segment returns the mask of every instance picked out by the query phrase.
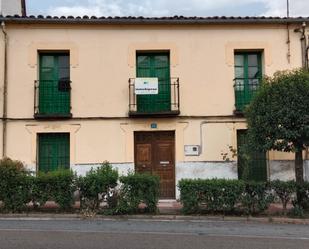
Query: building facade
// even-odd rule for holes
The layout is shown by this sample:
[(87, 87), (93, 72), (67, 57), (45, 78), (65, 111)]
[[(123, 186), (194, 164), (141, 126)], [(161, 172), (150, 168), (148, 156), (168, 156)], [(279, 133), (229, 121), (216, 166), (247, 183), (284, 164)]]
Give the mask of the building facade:
[[(62, 167), (68, 167), (81, 174), (107, 160), (123, 174), (132, 171), (147, 172), (161, 176), (161, 198), (173, 199), (178, 197), (177, 182), (183, 178), (241, 178), (242, 170), (241, 160), (233, 152), (246, 142), (246, 122), (243, 111), (261, 82), (262, 75), (271, 75), (278, 70), (284, 70), (302, 67), (308, 58), (304, 54), (303, 35), (308, 33), (309, 18), (186, 18), (182, 17), (164, 18), (58, 18), (38, 16), (34, 17), (1, 17), (3, 31), (0, 38), (1, 130), (0, 138), (2, 155), (23, 161), (31, 171), (47, 171)], [(250, 166), (250, 177), (257, 180), (294, 178), (294, 154), (271, 151), (267, 153), (254, 152), (254, 165)], [(304, 152), (305, 178), (309, 180), (309, 150)]]

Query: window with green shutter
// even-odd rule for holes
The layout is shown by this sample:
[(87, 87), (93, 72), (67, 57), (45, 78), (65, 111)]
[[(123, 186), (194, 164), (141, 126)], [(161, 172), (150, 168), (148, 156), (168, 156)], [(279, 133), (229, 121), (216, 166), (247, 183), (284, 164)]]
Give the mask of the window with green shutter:
[(169, 53), (137, 53), (137, 77), (144, 78), (158, 78), (158, 94), (152, 95), (137, 95), (137, 112), (142, 113), (154, 113), (167, 112), (171, 111), (171, 97), (170, 68), (170, 64)]
[(254, 150), (250, 150), (245, 147), (248, 142), (247, 134), (247, 130), (237, 130), (237, 141), (238, 163), (238, 175), (239, 179), (255, 181), (267, 181), (267, 166), (266, 153)]
[(71, 115), (70, 95), (71, 90), (70, 83), (70, 58), (68, 53), (40, 53), (39, 72), (39, 81), (37, 82), (38, 100), (38, 105), (36, 108), (36, 113), (37, 117), (70, 117)]
[(70, 168), (70, 133), (39, 133), (38, 136), (38, 158), (37, 156), (38, 164), (38, 170), (43, 172), (47, 172), (56, 170), (60, 168)]
[(249, 104), (260, 84), (262, 79), (262, 71), (261, 52), (236, 52), (234, 55), (235, 84), (234, 83), (235, 97), (235, 103), (236, 111), (243, 112), (245, 107)]

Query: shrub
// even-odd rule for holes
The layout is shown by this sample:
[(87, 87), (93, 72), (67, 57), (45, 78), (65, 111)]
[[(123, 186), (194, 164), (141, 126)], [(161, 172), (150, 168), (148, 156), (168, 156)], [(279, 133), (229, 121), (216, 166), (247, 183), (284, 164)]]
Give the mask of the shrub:
[(0, 200), (4, 203), (4, 211), (19, 212), (26, 208), (26, 204), (31, 201), (30, 200), (31, 177), (24, 167), (24, 165), (19, 161), (14, 161), (8, 158), (3, 158), (5, 159), (0, 160)]
[(302, 207), (296, 204), (288, 213), (288, 216), (294, 218), (303, 218), (305, 217), (304, 210)]
[(264, 182), (247, 182), (245, 185), (245, 190), (243, 194), (242, 195), (241, 202), (245, 212), (248, 216), (249, 213), (250, 215), (260, 213), (266, 210), (272, 202), (274, 198), (273, 197), (269, 184)]
[(283, 206), (283, 211), (286, 215), (287, 207), (287, 203), (292, 200), (292, 199), (296, 192), (296, 185), (295, 181), (284, 181), (276, 180), (271, 182), (271, 187), (279, 198), (280, 199)]
[(205, 210), (213, 212), (221, 211), (225, 213), (225, 212), (234, 210), (237, 203), (240, 199), (241, 194), (243, 193), (244, 187), (244, 182), (236, 180), (214, 179), (184, 179), (179, 182), (179, 187), (181, 196), (180, 199), (183, 205), (183, 212), (187, 214), (200, 212), (203, 206)]
[(93, 211), (98, 210), (100, 206), (101, 201), (103, 200), (105, 196), (110, 200), (110, 191), (117, 186), (118, 174), (117, 170), (112, 169), (112, 166), (108, 162), (104, 162), (100, 168), (92, 169), (87, 173), (85, 177), (79, 177), (77, 183), (78, 188), (80, 193), (80, 197), (81, 209), (89, 209)]
[(56, 202), (62, 210), (67, 210), (71, 208), (74, 203), (74, 197), (73, 195), (76, 188), (74, 185), (74, 175), (71, 170), (59, 169), (59, 170), (46, 173), (41, 173), (41, 171), (33, 181), (33, 185), (31, 193), (32, 199), (35, 206), (43, 206), (48, 200)]
[(300, 184), (297, 184), (296, 189), (297, 195), (297, 199), (294, 204), (295, 204), (294, 206), (298, 205), (300, 207), (305, 210), (309, 210), (309, 182), (304, 182)]
[(157, 211), (157, 205), (159, 197), (159, 177), (147, 174), (131, 173), (127, 175), (129, 176), (124, 176), (120, 177), (120, 181), (122, 184), (119, 195), (119, 199), (117, 207), (114, 212), (119, 214), (138, 213), (140, 203), (144, 203), (146, 206), (145, 211), (153, 213)]

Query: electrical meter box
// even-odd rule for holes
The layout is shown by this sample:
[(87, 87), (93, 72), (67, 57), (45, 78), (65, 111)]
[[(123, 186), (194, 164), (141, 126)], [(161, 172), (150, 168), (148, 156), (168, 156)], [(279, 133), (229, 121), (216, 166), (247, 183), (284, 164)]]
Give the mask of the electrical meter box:
[(200, 154), (200, 146), (198, 145), (186, 145), (185, 144), (184, 149), (185, 156), (199, 156)]

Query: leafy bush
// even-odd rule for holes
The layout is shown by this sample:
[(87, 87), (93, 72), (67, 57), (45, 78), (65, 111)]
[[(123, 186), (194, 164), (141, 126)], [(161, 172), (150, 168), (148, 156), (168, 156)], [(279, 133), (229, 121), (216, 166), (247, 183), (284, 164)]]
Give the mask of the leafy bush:
[(31, 177), (24, 167), (24, 165), (19, 161), (14, 161), (8, 158), (3, 158), (5, 159), (0, 160), (0, 201), (2, 201), (4, 205), (4, 210), (12, 212), (19, 212), (26, 208), (26, 204), (31, 201), (30, 200)]
[(108, 162), (104, 162), (101, 167), (95, 169), (91, 169), (86, 175), (85, 177), (79, 177), (77, 183), (78, 188), (80, 193), (80, 197), (81, 209), (88, 209), (92, 211), (98, 210), (100, 206), (101, 201), (103, 200), (105, 196), (109, 199), (111, 198), (110, 194), (111, 190), (117, 186), (118, 174), (117, 170), (112, 169), (112, 166)]
[(74, 180), (75, 178), (73, 173), (71, 170), (59, 169), (59, 170), (46, 173), (39, 173), (33, 180), (33, 185), (31, 193), (33, 204), (36, 206), (42, 206), (48, 201), (55, 201), (59, 206), (63, 210), (67, 210), (71, 208), (74, 203), (74, 191), (77, 189), (74, 185)]
[(145, 211), (153, 213), (157, 211), (157, 205), (159, 197), (159, 177), (147, 174), (131, 173), (127, 176), (120, 177), (120, 181), (122, 184), (119, 195), (119, 199), (117, 207), (114, 213), (122, 214), (137, 213), (139, 209), (139, 205), (142, 203), (146, 205)]
[(271, 192), (271, 191), (270, 187), (268, 183), (260, 182), (247, 182), (245, 186), (245, 190), (242, 196), (241, 200), (242, 206), (243, 207), (246, 214), (255, 214), (260, 213), (266, 210), (272, 202), (274, 198)]
[(296, 204), (288, 213), (288, 216), (294, 218), (303, 218), (305, 217), (304, 210), (302, 207)]
[(240, 197), (244, 190), (244, 182), (236, 180), (214, 179), (184, 179), (179, 182), (179, 187), (181, 195), (180, 199), (183, 205), (183, 212), (187, 214), (200, 212), (203, 208), (208, 211), (214, 212), (221, 211), (225, 212), (234, 210), (235, 206), (240, 199)]
[(288, 202), (290, 202), (294, 196), (296, 192), (296, 185), (295, 181), (284, 181), (276, 180), (271, 182), (271, 187), (279, 198), (280, 199), (283, 206), (283, 211), (285, 214), (287, 210), (287, 206)]
[(300, 207), (305, 210), (309, 210), (309, 182), (304, 182), (300, 184), (297, 184), (296, 189), (297, 195), (297, 199), (294, 206), (298, 205)]

